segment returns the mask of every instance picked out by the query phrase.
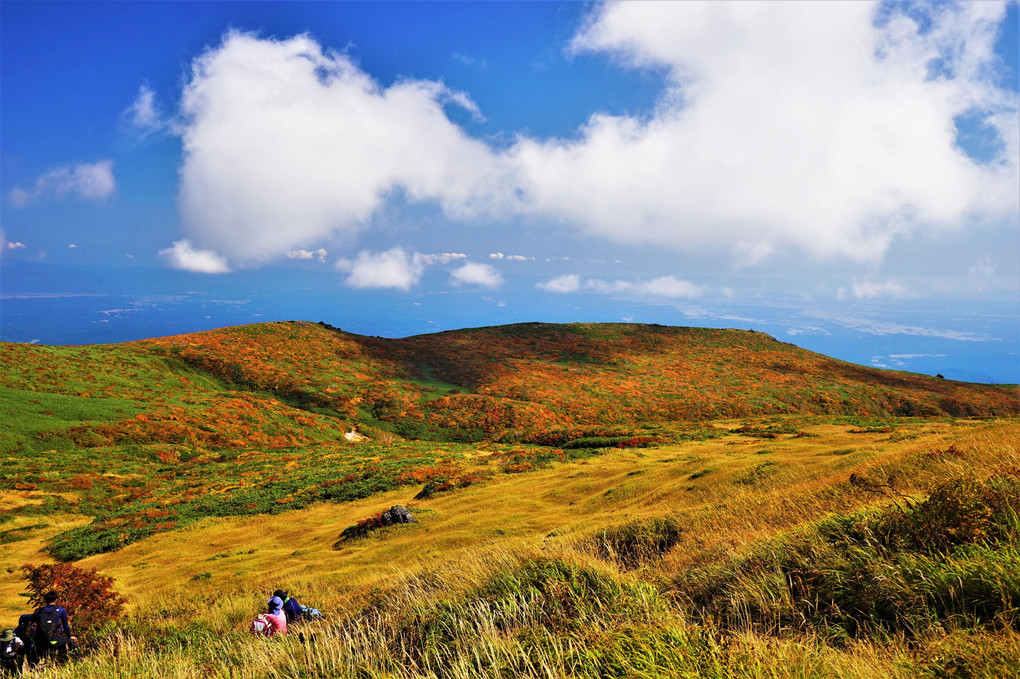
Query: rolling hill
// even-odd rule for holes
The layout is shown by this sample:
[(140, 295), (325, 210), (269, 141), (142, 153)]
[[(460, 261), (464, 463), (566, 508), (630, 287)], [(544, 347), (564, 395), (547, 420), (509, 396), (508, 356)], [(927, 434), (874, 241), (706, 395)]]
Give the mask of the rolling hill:
[[(72, 560), (112, 575), (128, 598), (132, 617), (91, 644), (94, 654), (65, 676), (181, 676), (816, 676), (950, 676), (957, 665), (974, 676), (996, 676), (1020, 666), (1020, 549), (1019, 390), (863, 367), (824, 357), (756, 332), (621, 324), (523, 324), (393, 339), (357, 336), (323, 324), (293, 322), (261, 324), (122, 344), (69, 347), (0, 344), (0, 545), (0, 593), (17, 612), (21, 563)], [(262, 595), (282, 583), (331, 613), (317, 651), (290, 639), (268, 648), (238, 634)], [(419, 524), (375, 530), (372, 517), (396, 502), (411, 506)]]

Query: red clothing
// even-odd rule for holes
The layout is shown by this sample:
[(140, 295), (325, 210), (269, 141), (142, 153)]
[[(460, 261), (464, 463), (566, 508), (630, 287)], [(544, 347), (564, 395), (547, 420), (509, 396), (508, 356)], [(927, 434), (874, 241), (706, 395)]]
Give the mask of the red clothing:
[(280, 614), (263, 613), (258, 615), (252, 623), (249, 631), (254, 635), (271, 638), (279, 634), (286, 634), (287, 632), (285, 615)]
[(273, 631), (269, 636), (271, 637), (277, 634), (287, 634), (287, 621), (285, 615), (281, 610), (276, 613), (266, 613), (267, 617), (272, 621), (271, 624)]

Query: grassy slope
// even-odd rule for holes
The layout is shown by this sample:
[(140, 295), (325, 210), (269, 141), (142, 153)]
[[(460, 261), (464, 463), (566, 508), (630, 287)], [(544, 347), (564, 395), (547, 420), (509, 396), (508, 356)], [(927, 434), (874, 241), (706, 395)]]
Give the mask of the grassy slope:
[[(1, 346), (0, 403), (12, 416), (0, 424), (0, 452), (12, 453), (1, 482), (9, 489), (44, 492), (44, 511), (81, 513), (97, 518), (92, 524), (58, 535), (52, 553), (65, 560), (113, 550), (152, 534), (177, 529), (203, 517), (279, 513), (324, 500), (348, 500), (414, 483), (431, 482), (440, 488), (464, 485), (492, 473), (530, 468), (538, 460), (563, 458), (564, 451), (519, 443), (578, 449), (593, 435), (675, 441), (714, 436), (711, 426), (691, 423), (709, 417), (789, 413), (850, 416), (1015, 414), (1017, 389), (975, 385), (847, 365), (752, 332), (612, 324), (526, 324), (389, 340), (356, 336), (310, 323), (269, 323), (118, 345), (77, 347)], [(355, 425), (372, 434), (373, 442), (356, 448), (345, 445), (343, 434)], [(472, 448), (453, 444), (485, 439), (500, 443), (480, 461)], [(391, 443), (394, 431), (419, 442)]]
[[(889, 415), (1016, 414), (1017, 388), (965, 384), (844, 364), (753, 333), (624, 325), (508, 326), (394, 340), (353, 336), (320, 326), (299, 323), (259, 325), (115, 346), (45, 347), (0, 344), (0, 404), (13, 416), (0, 422), (0, 453), (7, 457), (0, 489), (0, 592), (16, 613), (17, 565), (48, 558), (41, 550), (56, 533), (72, 555), (118, 549), (84, 561), (115, 576), (137, 616), (129, 626), (132, 663), (114, 671), (105, 655), (75, 669), (75, 676), (158, 676), (168, 662), (178, 676), (207, 676), (228, 662), (240, 676), (263, 676), (266, 650), (237, 638), (222, 646), (216, 639), (250, 617), (262, 593), (284, 583), (305, 599), (367, 624), (360, 607), (401, 577), (412, 577), (378, 624), (378, 643), (399, 643), (409, 611), (427, 611), (436, 596), (471, 602), (495, 580), (524, 577), (519, 561), (555, 554), (553, 585), (573, 587), (560, 569), (589, 573), (625, 599), (603, 605), (629, 610), (636, 600), (659, 602), (617, 617), (594, 614), (591, 644), (611, 649), (603, 660), (573, 655), (579, 632), (539, 611), (511, 636), (472, 633), (471, 643), (511, 657), (539, 653), (559, 673), (591, 674), (640, 675), (634, 668), (610, 672), (605, 665), (650, 656), (653, 677), (678, 659), (655, 650), (697, 640), (700, 672), (747, 677), (758, 671), (815, 675), (835, 661), (856, 669), (845, 676), (935, 672), (938, 648), (952, 647), (971, 671), (1000, 674), (1020, 645), (1005, 629), (1016, 601), (1008, 589), (998, 594), (1009, 614), (984, 631), (968, 619), (924, 631), (921, 641), (881, 648), (867, 635), (843, 651), (815, 638), (831, 634), (832, 626), (776, 635), (798, 606), (750, 614), (747, 602), (770, 587), (744, 575), (762, 572), (754, 550), (787, 553), (768, 541), (811, 528), (826, 516), (888, 505), (891, 497), (849, 485), (850, 473), (893, 483), (896, 491), (920, 498), (939, 482), (966, 474), (979, 478), (1017, 474), (1017, 424), (893, 418)], [(684, 527), (666, 556), (631, 571), (585, 541), (606, 526), (665, 515)], [(345, 676), (344, 658), (358, 657), (385, 676), (422, 676), (407, 657), (395, 670), (385, 649), (354, 649), (349, 627), (325, 628), (329, 656), (311, 660), (292, 644), (273, 652), (284, 676)], [(340, 531), (396, 502), (424, 509), (419, 526), (392, 528), (332, 550)], [(598, 452), (515, 443), (520, 440), (561, 445), (578, 436), (651, 434), (660, 445), (571, 459)], [(145, 639), (176, 637), (163, 618), (172, 612), (194, 622), (184, 637), (160, 650)], [(695, 622), (704, 609), (727, 623), (724, 645)], [(359, 423), (374, 440), (357, 446), (343, 442), (342, 432)], [(460, 490), (415, 501), (423, 483)], [(995, 548), (991, 564), (1015, 563), (1016, 550)], [(526, 629), (553, 635), (540, 644), (521, 636)], [(444, 662), (471, 663), (443, 645)], [(740, 417), (695, 425), (680, 418)], [(387, 429), (434, 440), (401, 441)], [(426, 570), (437, 591), (412, 579)], [(506, 671), (513, 677), (542, 669), (533, 665)], [(483, 437), (492, 439), (478, 446), (453, 443)]]
[(267, 324), (154, 340), (143, 345), (242, 384), (258, 386), (301, 403), (328, 407), (354, 420), (383, 422), (396, 429), (441, 437), (477, 427), (486, 437), (512, 430), (526, 438), (565, 426), (635, 425), (664, 420), (685, 420), (781, 413), (922, 416), (1010, 415), (1020, 412), (1016, 388), (963, 384), (920, 375), (867, 368), (830, 359), (755, 332), (622, 324), (525, 324), (448, 332), (394, 340), (357, 336), (310, 324)]
[[(169, 666), (176, 677), (225, 676), (228, 664), (237, 678), (265, 676), (267, 663), (279, 669), (279, 676), (362, 676), (344, 669), (351, 658), (368, 667), (387, 667), (387, 651), (363, 648), (351, 635), (356, 628), (383, 642), (412, 611), (428, 613), (433, 600), (470, 601), (495, 580), (519, 577), (519, 559), (544, 559), (593, 572), (625, 588), (654, 586), (644, 595), (665, 601), (683, 591), (675, 577), (750, 556), (777, 536), (794, 536), (824, 517), (887, 506), (890, 500), (849, 484), (851, 473), (882, 480), (899, 477), (896, 492), (919, 499), (937, 482), (964, 474), (979, 479), (1018, 471), (1020, 428), (1015, 422), (976, 423), (915, 422), (890, 432), (862, 432), (845, 425), (817, 425), (803, 430), (808, 436), (783, 435), (767, 439), (733, 433), (719, 439), (640, 450), (623, 450), (496, 480), (432, 499), (415, 501), (409, 492), (397, 491), (343, 505), (324, 504), (279, 516), (210, 520), (82, 562), (114, 576), (132, 602), (134, 635), (118, 661), (102, 653), (65, 676), (165, 676)], [(1018, 639), (1006, 627), (969, 631), (962, 621), (920, 635), (910, 642), (874, 643), (867, 637), (841, 645), (822, 642), (812, 634), (767, 633), (737, 628), (710, 633), (686, 619), (694, 613), (680, 604), (658, 603), (653, 611), (592, 613), (589, 643), (608, 643), (621, 634), (640, 639), (647, 625), (697, 641), (692, 648), (671, 637), (668, 643), (708, 664), (695, 669), (712, 676), (940, 676), (949, 660), (977, 676), (997, 676), (1017, 666)], [(238, 632), (268, 590), (284, 585), (305, 601), (332, 613), (334, 622), (319, 628), (321, 657), (310, 658), (293, 639), (272, 647), (252, 643)], [(675, 517), (684, 530), (663, 558), (651, 558), (635, 570), (594, 555), (584, 542), (603, 528), (662, 516)], [(420, 525), (388, 528), (335, 550), (331, 547), (343, 528), (398, 501), (418, 509)], [(473, 644), (497, 656), (522, 652), (520, 633), (507, 648), (504, 634), (468, 632)], [(178, 635), (183, 621), (195, 622), (183, 638), (191, 650), (145, 643), (146, 635)], [(358, 611), (377, 600), (394, 609), (373, 629)], [(633, 648), (617, 649), (618, 657), (636, 661), (667, 640), (646, 639)], [(563, 643), (581, 643), (575, 633), (536, 618), (529, 626), (550, 631)], [(400, 658), (387, 676), (428, 676)], [(669, 657), (651, 663), (647, 676), (670, 674)], [(564, 671), (563, 659), (552, 652), (541, 667)], [(466, 677), (483, 673), (466, 655)], [(633, 666), (611, 676), (644, 676)], [(360, 621), (354, 629), (341, 624), (347, 614)], [(528, 676), (531, 670), (520, 669), (509, 676)], [(611, 596), (600, 589), (587, 597)]]

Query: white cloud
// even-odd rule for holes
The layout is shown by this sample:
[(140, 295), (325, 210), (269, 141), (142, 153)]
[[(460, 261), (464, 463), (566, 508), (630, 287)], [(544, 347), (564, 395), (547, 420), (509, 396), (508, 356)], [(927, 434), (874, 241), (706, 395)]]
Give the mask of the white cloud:
[[(669, 88), (649, 118), (593, 114), (576, 139), (539, 141), (523, 138), (512, 151), (531, 209), (574, 221), (593, 234), (620, 241), (654, 243), (677, 248), (726, 248), (736, 242), (738, 259), (754, 263), (775, 250), (795, 248), (817, 256), (841, 255), (863, 260), (880, 258), (896, 236), (916, 231), (955, 228), (970, 218), (1016, 217), (1018, 209), (1018, 157), (1017, 96), (992, 84), (992, 48), (1004, 9), (1003, 3), (911, 4), (911, 11), (923, 12), (933, 25), (926, 31), (894, 4), (889, 17), (877, 17), (878, 3), (625, 2), (602, 4), (571, 45), (574, 53), (609, 53), (628, 65), (664, 69)], [(954, 117), (971, 112), (998, 130), (1003, 150), (990, 165), (973, 161), (956, 144)], [(934, 78), (929, 68), (941, 58), (943, 70)]]
[(348, 273), (345, 283), (354, 288), (393, 288), (408, 290), (420, 280), (426, 265), (423, 254), (417, 253), (409, 253), (399, 246), (386, 251), (377, 253), (361, 251), (354, 260), (341, 259), (337, 264), (338, 270)]
[[(994, 45), (1005, 8), (1001, 2), (918, 3), (907, 5), (867, 3), (631, 2), (598, 5), (571, 44), (572, 53), (608, 55), (627, 67), (654, 68), (665, 74), (666, 87), (653, 111), (636, 117), (594, 113), (577, 133), (550, 140), (519, 136), (508, 149), (497, 150), (465, 133), (446, 113), (454, 105), (481, 119), (482, 112), (468, 96), (434, 81), (404, 79), (384, 88), (343, 53), (327, 50), (306, 35), (279, 41), (233, 31), (195, 60), (173, 125), (184, 143), (179, 202), (185, 227), (195, 242), (243, 262), (258, 262), (369, 229), (391, 195), (438, 204), (449, 219), (540, 217), (579, 227), (584, 233), (629, 244), (649, 244), (688, 252), (729, 251), (738, 265), (756, 265), (781, 252), (878, 261), (896, 238), (1016, 219), (1020, 211), (1020, 134), (1017, 95), (997, 86)], [(958, 142), (955, 124), (962, 115), (991, 127), (1001, 148), (990, 163), (969, 158)], [(160, 119), (153, 94), (144, 85), (132, 109), (140, 124)], [(16, 204), (30, 194), (11, 192)]]
[(463, 253), (448, 253), (426, 254), (421, 255), (423, 261), (426, 265), (443, 264), (447, 264), (454, 261), (468, 258), (467, 255)]
[(130, 119), (131, 124), (146, 134), (162, 129), (166, 126), (157, 107), (155, 99), (155, 93), (148, 84), (142, 84), (135, 100), (125, 113)]
[(546, 291), (560, 293), (572, 293), (580, 290), (581, 284), (580, 276), (573, 274), (565, 274), (546, 281), (542, 281), (536, 284), (538, 288)]
[(453, 104), (480, 116), (477, 106), (465, 95), (432, 81), (400, 80), (385, 89), (357, 67), (345, 54), (326, 50), (305, 34), (286, 40), (261, 39), (253, 35), (230, 32), (219, 45), (195, 59), (182, 97), (180, 130), (184, 152), (179, 203), (187, 230), (200, 242), (240, 260), (260, 261), (335, 235), (352, 234), (365, 228), (393, 190), (400, 188), (411, 201), (437, 201), (450, 216), (462, 217), (501, 209), (501, 195), (512, 195), (504, 186), (502, 163), (483, 143), (469, 137), (447, 117), (444, 107)]
[(852, 287), (852, 293), (855, 298), (860, 299), (870, 299), (882, 297), (903, 297), (908, 295), (908, 291), (898, 282), (894, 280), (889, 280), (884, 282), (870, 281), (855, 281)]
[(468, 262), (451, 272), (451, 284), (456, 285), (475, 285), (490, 288), (498, 288), (504, 281), (502, 275), (491, 265)]
[(69, 196), (83, 200), (102, 201), (111, 196), (116, 190), (116, 183), (113, 173), (113, 160), (102, 160), (92, 164), (79, 164), (72, 167), (64, 166), (53, 168), (38, 178), (31, 189), (14, 188), (10, 193), (11, 202), (16, 207), (25, 207), (37, 200), (50, 197), (62, 197)]
[(908, 362), (913, 359), (920, 358), (943, 358), (948, 355), (939, 353), (941, 354), (891, 354), (887, 356), (874, 356), (871, 363), (874, 367), (900, 369), (908, 367)]
[(10, 250), (21, 249), (25, 247), (24, 243), (18, 242), (13, 242), (7, 241), (5, 233), (1, 227), (0, 230), (0, 259), (3, 258), (5, 251)]
[(77, 244), (73, 244), (73, 243), (68, 245), (68, 248), (73, 249), (77, 248), (78, 247)]
[(325, 259), (328, 253), (323, 247), (313, 251), (301, 249), (301, 250), (286, 251), (285, 256), (290, 259), (311, 259), (315, 258), (319, 260), (319, 262), (325, 262)]
[(800, 325), (796, 326), (787, 326), (786, 333), (791, 336), (808, 335), (820, 334), (827, 335), (831, 335), (832, 333), (822, 327), (809, 325)]
[(695, 298), (701, 296), (705, 291), (704, 287), (670, 276), (644, 280), (619, 280), (609, 281), (601, 279), (582, 279), (576, 275), (564, 275), (545, 281), (539, 282), (535, 287), (552, 292), (563, 293), (584, 292), (609, 295), (672, 298)]
[(888, 335), (906, 335), (911, 336), (934, 337), (959, 341), (983, 342), (997, 339), (983, 335), (979, 335), (970, 332), (913, 326), (892, 322), (878, 321), (870, 319), (823, 312), (812, 311), (804, 313), (805, 315), (834, 322), (848, 329), (879, 336)]
[(183, 239), (174, 242), (171, 247), (159, 251), (159, 255), (172, 268), (189, 271), (212, 274), (229, 272), (230, 268), (225, 258), (213, 251), (195, 248), (188, 239)]

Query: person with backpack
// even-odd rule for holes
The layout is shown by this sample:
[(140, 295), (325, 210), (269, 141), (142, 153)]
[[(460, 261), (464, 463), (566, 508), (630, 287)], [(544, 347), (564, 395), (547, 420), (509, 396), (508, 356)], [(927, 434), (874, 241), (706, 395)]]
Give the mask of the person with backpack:
[(22, 665), (26, 663), (30, 669), (36, 668), (38, 664), (38, 656), (35, 642), (36, 630), (34, 620), (34, 615), (30, 613), (20, 615), (18, 624), (14, 631), (16, 636), (23, 641), (23, 646), (21, 650), (21, 657)]
[(20, 638), (16, 636), (13, 629), (4, 629), (0, 638), (0, 671), (5, 675), (20, 675), (22, 672), (21, 657), (21, 650), (24, 644)]
[(287, 624), (289, 625), (298, 622), (302, 619), (302, 608), (298, 601), (294, 598), (289, 597), (287, 591), (278, 589), (273, 593), (273, 597), (280, 598), (283, 602), (282, 609), (285, 615)]
[(44, 596), (45, 605), (36, 609), (33, 615), (33, 621), (36, 627), (35, 643), (37, 655), (41, 658), (51, 658), (55, 661), (63, 660), (77, 649), (77, 638), (71, 634), (68, 616), (65, 608), (56, 604), (59, 597), (58, 593), (54, 591), (48, 591)]
[(268, 612), (257, 615), (251, 624), (249, 630), (253, 635), (271, 638), (279, 634), (287, 634), (287, 622), (286, 617), (282, 610), (283, 602), (279, 597), (273, 596), (267, 603)]

